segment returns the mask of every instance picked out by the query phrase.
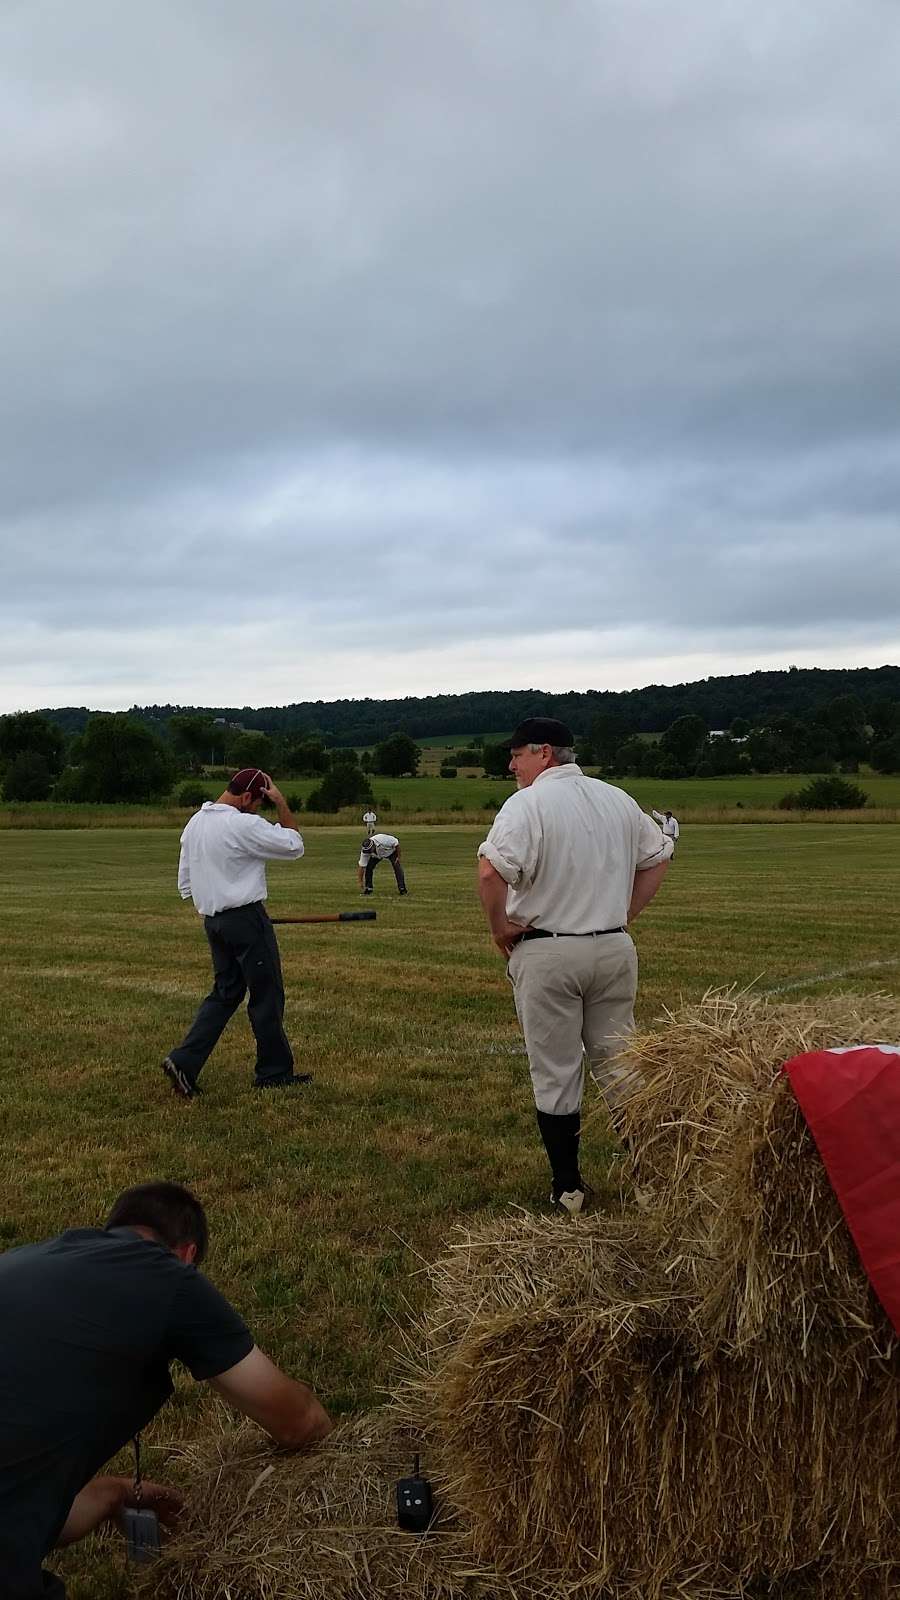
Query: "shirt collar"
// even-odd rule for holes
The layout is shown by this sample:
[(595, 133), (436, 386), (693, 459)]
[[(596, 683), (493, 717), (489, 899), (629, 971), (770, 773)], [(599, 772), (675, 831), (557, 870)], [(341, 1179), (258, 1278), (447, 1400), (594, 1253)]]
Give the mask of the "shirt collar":
[(543, 770), (532, 782), (536, 783), (551, 778), (562, 778), (568, 776), (582, 776), (582, 770), (578, 764), (573, 762), (549, 767)]

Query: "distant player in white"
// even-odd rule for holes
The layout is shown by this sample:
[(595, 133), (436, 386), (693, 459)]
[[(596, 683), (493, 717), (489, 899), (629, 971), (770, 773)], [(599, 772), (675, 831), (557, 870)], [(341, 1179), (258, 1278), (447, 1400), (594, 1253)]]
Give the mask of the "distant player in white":
[(375, 824), (377, 820), (377, 815), (370, 807), (363, 815), (362, 819), (367, 829), (367, 834), (370, 838), (374, 831)]
[(662, 814), (653, 809), (652, 816), (660, 825), (664, 835), (672, 840), (673, 844), (678, 841), (680, 833), (679, 823), (671, 811), (667, 810)]
[(404, 896), (407, 892), (404, 872), (400, 862), (400, 850), (398, 838), (387, 833), (376, 833), (363, 841), (358, 863), (358, 882), (363, 893), (367, 895), (374, 893), (373, 878), (375, 868), (380, 860), (389, 860), (393, 868), (399, 894)]

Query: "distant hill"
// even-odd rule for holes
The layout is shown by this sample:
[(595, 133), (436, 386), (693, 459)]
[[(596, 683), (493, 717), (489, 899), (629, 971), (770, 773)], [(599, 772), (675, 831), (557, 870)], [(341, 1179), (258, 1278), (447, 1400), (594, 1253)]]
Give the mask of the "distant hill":
[[(854, 694), (867, 705), (884, 700), (900, 700), (900, 666), (886, 665), (878, 668), (832, 669), (798, 668), (710, 678), (679, 685), (654, 685), (622, 692), (596, 690), (553, 694), (534, 688), (384, 700), (369, 699), (301, 702), (278, 707), (193, 707), (172, 705), (133, 707), (130, 714), (162, 729), (173, 715), (193, 712), (273, 733), (317, 732), (330, 744), (369, 746), (398, 729), (416, 738), (439, 735), (466, 736), (477, 730), (512, 729), (525, 715), (551, 715), (569, 723), (577, 734), (586, 733), (598, 712), (621, 712), (637, 732), (660, 732), (685, 713), (699, 714), (711, 728), (727, 727), (736, 716), (756, 723), (780, 712), (804, 717), (838, 695)], [(50, 708), (43, 713), (70, 734), (81, 731), (92, 712), (86, 707)]]

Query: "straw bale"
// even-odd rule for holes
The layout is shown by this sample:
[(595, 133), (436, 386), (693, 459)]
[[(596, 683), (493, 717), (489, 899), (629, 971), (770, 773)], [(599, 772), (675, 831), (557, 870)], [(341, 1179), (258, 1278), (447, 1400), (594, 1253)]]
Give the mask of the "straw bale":
[(511, 1571), (527, 1561), (557, 1570), (594, 1591), (633, 1587), (647, 1599), (692, 1578), (742, 1593), (741, 1585), (786, 1578), (814, 1560), (833, 1583), (820, 1592), (844, 1596), (859, 1576), (894, 1560), (900, 1547), (900, 1363), (832, 1371), (830, 1383), (777, 1366), (772, 1373), (758, 1357), (699, 1360), (679, 1293), (621, 1302), (613, 1283), (599, 1304), (562, 1307), (545, 1301), (475, 1323), (438, 1374), (435, 1416), (449, 1495), (471, 1531), (477, 1558)]
[(258, 1430), (249, 1425), (215, 1434), (183, 1452), (183, 1468), (191, 1484), (189, 1526), (172, 1541), (144, 1578), (145, 1593), (167, 1600), (376, 1600), (514, 1600), (508, 1581), (490, 1573), (479, 1575), (464, 1537), (444, 1519), (424, 1538), (397, 1529), (394, 1495), (397, 1478), (410, 1472), (415, 1444), (407, 1431), (386, 1408), (343, 1425), (315, 1451), (299, 1455), (274, 1451)]
[(703, 1182), (711, 1203), (708, 1224), (693, 1252), (700, 1293), (696, 1316), (704, 1349), (744, 1351), (755, 1341), (765, 1342), (765, 1359), (770, 1366), (780, 1359), (802, 1365), (876, 1361), (896, 1348), (897, 1338), (872, 1289), (811, 1134), (788, 1079), (784, 1075), (746, 1103), (729, 1140), (721, 1140), (705, 1166)]
[(735, 1121), (751, 1107), (756, 1096), (770, 1092), (785, 1061), (796, 1055), (835, 1046), (900, 1039), (900, 998), (886, 995), (837, 994), (789, 1002), (734, 988), (708, 992), (700, 1001), (681, 1005), (649, 1030), (635, 1034), (626, 1054), (643, 1079), (643, 1088), (616, 1112), (616, 1125), (636, 1155), (638, 1182), (652, 1190), (655, 1205), (667, 1212), (708, 1211), (719, 1202), (707, 1192), (704, 1169), (733, 1138)]

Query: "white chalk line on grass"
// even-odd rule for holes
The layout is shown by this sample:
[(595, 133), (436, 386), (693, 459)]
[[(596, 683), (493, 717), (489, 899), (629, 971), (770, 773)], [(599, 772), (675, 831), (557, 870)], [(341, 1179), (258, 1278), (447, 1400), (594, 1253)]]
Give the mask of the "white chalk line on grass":
[(779, 995), (822, 983), (839, 980), (845, 977), (859, 975), (872, 971), (900, 965), (900, 957), (872, 961), (804, 978), (757, 991), (758, 993), (768, 996)]

